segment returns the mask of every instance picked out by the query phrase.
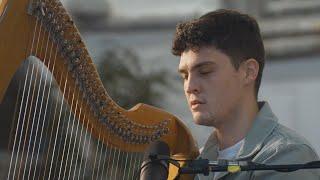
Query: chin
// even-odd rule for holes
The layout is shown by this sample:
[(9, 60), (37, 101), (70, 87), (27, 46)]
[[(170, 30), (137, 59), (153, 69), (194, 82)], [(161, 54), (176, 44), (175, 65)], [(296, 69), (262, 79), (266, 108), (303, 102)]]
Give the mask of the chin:
[(207, 114), (208, 115), (198, 113), (194, 113), (193, 116), (194, 123), (198, 125), (209, 126), (214, 126), (215, 123), (213, 122), (215, 121), (213, 117), (212, 117)]

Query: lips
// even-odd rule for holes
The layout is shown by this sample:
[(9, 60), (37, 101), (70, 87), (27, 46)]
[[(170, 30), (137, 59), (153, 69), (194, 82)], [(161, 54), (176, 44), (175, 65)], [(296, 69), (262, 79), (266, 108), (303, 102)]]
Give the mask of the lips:
[(191, 106), (199, 104), (203, 104), (204, 103), (198, 100), (192, 100), (190, 104), (191, 104)]
[(198, 108), (203, 104), (205, 103), (202, 101), (196, 100), (192, 100), (190, 103), (191, 108), (192, 110), (196, 110)]

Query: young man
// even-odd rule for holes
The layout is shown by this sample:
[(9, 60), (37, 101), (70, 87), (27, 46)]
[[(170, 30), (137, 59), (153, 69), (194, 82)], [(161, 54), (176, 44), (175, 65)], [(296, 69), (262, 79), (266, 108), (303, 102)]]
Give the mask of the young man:
[[(214, 127), (214, 131), (208, 139), (199, 157), (211, 160), (223, 159), (250, 161), (267, 164), (286, 164), (303, 163), (320, 159), (305, 139), (291, 130), (278, 123), (277, 117), (272, 112), (268, 102), (258, 102), (257, 97), (263, 71), (265, 58), (264, 46), (256, 20), (248, 15), (232, 10), (218, 10), (206, 14), (198, 19), (183, 23), (177, 25), (176, 32), (173, 42), (172, 53), (180, 57), (179, 71), (184, 81), (184, 90), (195, 124)], [(320, 179), (319, 170), (301, 170), (290, 173), (282, 173), (274, 171), (262, 171), (240, 172), (234, 174), (226, 173), (212, 173), (208, 176), (199, 175), (198, 179), (224, 179), (229, 180), (233, 179), (242, 180), (254, 179), (265, 180), (283, 180)]]

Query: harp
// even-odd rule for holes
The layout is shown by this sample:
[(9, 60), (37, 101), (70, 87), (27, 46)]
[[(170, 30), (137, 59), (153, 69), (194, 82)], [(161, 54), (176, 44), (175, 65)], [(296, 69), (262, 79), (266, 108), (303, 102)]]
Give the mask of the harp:
[[(133, 179), (135, 170), (140, 165), (143, 152), (151, 142), (158, 140), (164, 141), (169, 145), (172, 157), (183, 159), (195, 158), (198, 154), (198, 150), (190, 133), (180, 120), (174, 116), (160, 109), (144, 104), (138, 104), (129, 110), (123, 109), (112, 100), (103, 86), (81, 37), (72, 20), (58, 0), (0, 0), (0, 90), (1, 116), (2, 122), (10, 118), (10, 127), (2, 124), (1, 137), (6, 140), (7, 148), (1, 152), (7, 153), (9, 158), (2, 158), (0, 174), (1, 179), (118, 179)], [(14, 101), (6, 97), (14, 91), (10, 88), (16, 72), (23, 63), (25, 66), (23, 78), (14, 89), (19, 89), (14, 102), (14, 108), (8, 108), (5, 103)], [(49, 97), (53, 94), (52, 85), (53, 80), (57, 83), (59, 91), (53, 95), (57, 99), (61, 98), (61, 102), (49, 102)], [(170, 165), (169, 172), (169, 179), (174, 178), (178, 170)], [(48, 114), (53, 114), (55, 118), (50, 121), (46, 118)], [(95, 150), (89, 153), (92, 144), (96, 146)], [(181, 179), (191, 179), (191, 176), (181, 176)], [(68, 133), (76, 134), (74, 138), (69, 138)], [(13, 112), (11, 117), (1, 114)], [(62, 122), (63, 117), (68, 120)]]

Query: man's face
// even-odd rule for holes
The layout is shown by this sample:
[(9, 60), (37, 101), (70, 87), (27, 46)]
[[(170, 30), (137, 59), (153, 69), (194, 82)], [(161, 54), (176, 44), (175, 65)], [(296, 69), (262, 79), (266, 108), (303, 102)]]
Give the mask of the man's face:
[(236, 70), (232, 64), (230, 58), (225, 54), (211, 46), (201, 48), (196, 52), (189, 50), (182, 53), (179, 66), (179, 70), (184, 82), (184, 90), (188, 103), (190, 109), (192, 113), (195, 123), (201, 125), (218, 127), (222, 123), (234, 117), (237, 112), (237, 108), (241, 100), (241, 96), (243, 93), (243, 80), (244, 73), (240, 70)]

